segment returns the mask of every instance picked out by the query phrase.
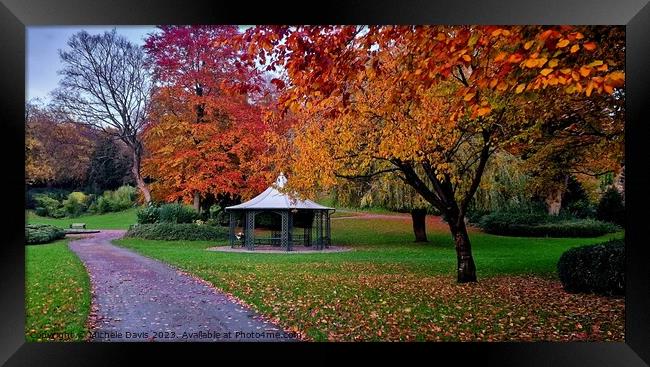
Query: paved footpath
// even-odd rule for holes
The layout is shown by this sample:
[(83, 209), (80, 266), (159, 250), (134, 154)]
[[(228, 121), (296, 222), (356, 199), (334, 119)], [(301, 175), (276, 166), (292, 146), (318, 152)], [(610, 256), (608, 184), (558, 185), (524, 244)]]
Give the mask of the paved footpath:
[(91, 320), (95, 324), (92, 340), (97, 341), (291, 341), (281, 328), (263, 319), (249, 308), (235, 303), (223, 293), (202, 281), (177, 270), (163, 263), (111, 244), (111, 240), (119, 238), (125, 233), (120, 230), (104, 230), (89, 237), (72, 241), (68, 244), (85, 265), (89, 273), (93, 290), (93, 310)]

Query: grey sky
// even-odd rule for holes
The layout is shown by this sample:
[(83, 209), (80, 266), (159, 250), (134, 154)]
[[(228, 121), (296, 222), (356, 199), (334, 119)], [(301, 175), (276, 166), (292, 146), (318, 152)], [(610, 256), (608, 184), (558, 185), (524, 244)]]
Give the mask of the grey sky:
[(60, 77), (56, 72), (62, 67), (57, 50), (67, 48), (67, 40), (75, 33), (81, 30), (85, 30), (93, 35), (116, 28), (118, 33), (139, 45), (143, 45), (146, 35), (155, 31), (155, 26), (35, 26), (27, 28), (26, 41), (27, 58), (26, 63), (26, 99), (39, 98), (46, 102), (49, 98), (49, 93), (56, 88)]
[[(123, 35), (132, 42), (142, 46), (146, 37), (157, 30), (155, 26), (117, 26), (107, 25), (105, 26), (33, 26), (27, 27), (26, 42), (26, 100), (38, 98), (45, 102), (49, 101), (51, 92), (57, 87), (60, 77), (57, 72), (62, 66), (58, 53), (58, 49), (66, 49), (68, 39), (75, 33), (81, 30), (85, 30), (92, 34), (98, 34), (115, 28), (118, 34)], [(239, 25), (241, 31), (251, 27), (250, 25)]]

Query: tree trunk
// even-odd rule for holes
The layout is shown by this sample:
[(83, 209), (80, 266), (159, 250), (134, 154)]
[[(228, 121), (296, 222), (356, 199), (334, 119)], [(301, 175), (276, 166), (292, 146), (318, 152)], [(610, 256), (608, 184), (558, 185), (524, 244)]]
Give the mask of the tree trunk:
[(133, 161), (132, 172), (137, 186), (142, 193), (144, 197), (145, 204), (149, 204), (151, 201), (151, 195), (149, 190), (141, 175), (140, 171), (141, 167), (141, 156), (138, 149), (132, 149), (133, 156), (132, 154)]
[(464, 219), (457, 216), (454, 218), (449, 218), (449, 226), (453, 236), (457, 255), (457, 281), (460, 283), (473, 282), (477, 282), (476, 273), (476, 269), (472, 254), (470, 241)]
[(562, 202), (562, 197), (563, 189), (557, 189), (549, 194), (546, 198), (546, 202), (549, 215), (558, 215), (560, 211)]
[(194, 192), (193, 201), (193, 206), (197, 213), (200, 213), (201, 208), (200, 205), (200, 193), (197, 191)]
[(411, 213), (413, 225), (413, 229), (415, 237), (415, 242), (428, 242), (426, 234), (426, 209), (412, 209)]
[(562, 198), (565, 191), (568, 185), (569, 180), (569, 176), (566, 175), (559, 179), (563, 181), (563, 186), (559, 187), (554, 191), (549, 194), (545, 200), (547, 205), (549, 215), (559, 215), (560, 211), (562, 207)]

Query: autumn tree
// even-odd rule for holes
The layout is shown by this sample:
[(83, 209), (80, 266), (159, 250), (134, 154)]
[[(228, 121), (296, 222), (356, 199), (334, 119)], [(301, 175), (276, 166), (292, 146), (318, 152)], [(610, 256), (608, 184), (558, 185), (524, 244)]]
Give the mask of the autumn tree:
[(197, 210), (225, 196), (232, 198), (257, 194), (264, 186), (267, 180), (257, 164), (258, 158), (264, 148), (261, 98), (259, 73), (238, 61), (239, 50), (222, 42), (238, 34), (237, 26), (160, 26), (158, 31), (146, 39), (145, 48), (158, 85), (155, 94), (151, 121), (145, 135), (149, 155), (145, 161), (145, 170), (155, 181), (152, 186), (160, 198), (168, 201), (180, 199), (193, 202)]
[[(558, 214), (563, 205), (562, 198), (571, 177), (575, 177), (584, 184), (588, 185), (604, 175), (618, 175), (622, 170), (624, 155), (624, 139), (625, 93), (624, 89), (608, 90), (612, 93), (599, 93), (591, 95), (581, 94), (566, 95), (562, 90), (554, 89), (538, 95), (534, 101), (535, 115), (541, 122), (520, 137), (520, 142), (514, 144), (514, 151), (526, 161), (527, 170), (532, 175), (531, 188), (534, 193), (546, 198), (549, 214)], [(588, 27), (585, 33), (598, 40), (598, 47), (591, 51), (591, 57), (595, 59), (593, 65), (602, 68), (606, 62), (608, 69), (623, 69), (625, 60), (625, 38), (624, 27)], [(586, 73), (587, 69), (580, 71)]]
[(471, 201), (478, 188), (488, 160), (495, 151), (503, 148), (544, 120), (534, 114), (534, 97), (559, 89), (564, 95), (583, 94), (587, 96), (610, 93), (623, 86), (624, 74), (615, 64), (593, 57), (598, 45), (594, 39), (600, 29), (583, 27), (493, 26), (322, 26), (315, 27), (259, 26), (249, 30), (240, 41), (248, 46), (249, 63), (263, 63), (285, 71), (285, 77), (276, 82), (284, 91), (278, 102), (282, 108), (298, 114), (298, 123), (287, 137), (294, 147), (291, 186), (301, 192), (330, 187), (341, 177), (393, 174), (411, 186), (446, 218), (456, 246), (458, 282), (476, 281), (476, 268), (464, 219)]
[(60, 112), (66, 115), (70, 121), (98, 129), (123, 141), (130, 150), (133, 177), (146, 202), (151, 202), (150, 192), (141, 174), (141, 161), (144, 150), (140, 135), (147, 118), (152, 84), (145, 66), (145, 55), (143, 50), (112, 30), (98, 35), (91, 35), (84, 31), (74, 34), (67, 43), (69, 50), (59, 51), (63, 67), (59, 72), (62, 76), (54, 96)]
[(86, 173), (90, 163), (90, 156), (94, 151), (97, 139), (96, 132), (88, 128), (82, 128), (61, 118), (49, 107), (36, 102), (27, 102), (25, 119), (26, 138), (25, 151), (26, 155), (25, 169), (26, 181), (27, 185), (49, 185), (75, 187), (81, 187), (85, 182), (87, 177)]

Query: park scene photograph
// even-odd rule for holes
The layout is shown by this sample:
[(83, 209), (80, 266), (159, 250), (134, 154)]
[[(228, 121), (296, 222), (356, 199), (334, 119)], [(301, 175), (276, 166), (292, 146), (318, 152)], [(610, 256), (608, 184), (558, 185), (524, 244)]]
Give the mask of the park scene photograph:
[(211, 25), (81, 26), (27, 26), (26, 33), (25, 162), (25, 339), (30, 342), (558, 342), (623, 342), (625, 338), (625, 26), (429, 25)]

